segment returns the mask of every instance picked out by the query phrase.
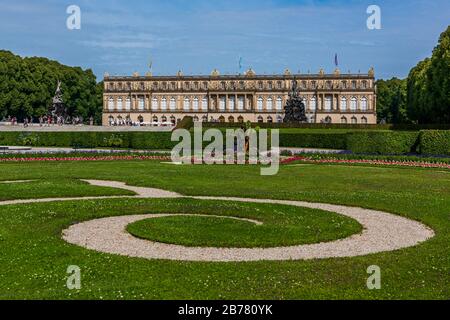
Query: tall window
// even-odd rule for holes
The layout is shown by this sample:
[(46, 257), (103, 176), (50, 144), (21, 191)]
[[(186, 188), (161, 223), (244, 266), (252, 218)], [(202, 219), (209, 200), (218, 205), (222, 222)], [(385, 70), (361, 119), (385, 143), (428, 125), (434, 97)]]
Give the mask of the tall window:
[(223, 96), (221, 98), (220, 96), (219, 103), (219, 110), (224, 111), (225, 111), (226, 107), (226, 98), (227, 97)]
[(233, 96), (231, 96), (229, 100), (229, 109), (230, 111), (234, 111), (235, 109), (235, 97)]
[(356, 97), (352, 97), (351, 100), (350, 107), (351, 111), (356, 111), (357, 109), (357, 99)]
[(357, 124), (357, 118), (356, 117), (352, 117), (351, 119), (351, 123), (353, 124)]
[(347, 124), (347, 118), (346, 117), (342, 117), (341, 120), (341, 124)]
[(183, 108), (185, 111), (189, 111), (190, 109), (190, 101), (189, 97), (185, 97), (184, 101)]
[(368, 107), (367, 98), (365, 97), (364, 96), (361, 100), (361, 110), (363, 111), (367, 111)]
[(139, 100), (138, 105), (138, 109), (140, 110), (144, 110), (145, 106), (145, 102), (144, 97), (140, 97)]
[(273, 98), (271, 97), (270, 96), (267, 100), (267, 110), (271, 111), (273, 108)]
[(170, 109), (171, 111), (175, 111), (176, 109), (176, 100), (173, 96), (170, 100)]
[(276, 103), (276, 107), (277, 111), (281, 111), (283, 107), (282, 103), (282, 99), (281, 97), (277, 97)]
[(198, 97), (195, 97), (193, 101), (193, 107), (194, 111), (198, 111), (199, 109), (199, 101)]
[(325, 110), (327, 111), (331, 111), (332, 109), (332, 97), (328, 96), (326, 97), (325, 98)]
[(167, 110), (167, 98), (165, 97), (163, 97), (161, 101), (161, 110), (163, 110), (163, 111)]
[(158, 101), (157, 97), (154, 97), (152, 100), (152, 110), (156, 111), (157, 109), (158, 111)]
[(117, 100), (117, 108), (118, 110), (122, 110), (123, 108), (123, 98), (121, 97), (120, 96)]
[(128, 97), (126, 99), (126, 109), (127, 111), (131, 110), (131, 99), (132, 98)]
[(317, 102), (316, 97), (312, 97), (310, 100), (310, 110), (314, 111), (315, 109), (316, 111), (317, 106)]
[(260, 81), (258, 83), (258, 89), (261, 90), (263, 89), (263, 83), (264, 82)]
[(204, 96), (202, 100), (202, 109), (203, 111), (207, 111), (208, 109), (208, 97), (206, 96)]
[(346, 97), (342, 97), (341, 100), (340, 110), (345, 112), (346, 110), (347, 112), (347, 99)]
[(362, 117), (361, 119), (361, 123), (363, 124), (367, 124), (368, 122), (367, 118), (366, 117)]
[(246, 99), (242, 96), (241, 96), (239, 97), (238, 98), (238, 110), (242, 111), (243, 109), (244, 111), (244, 99)]
[(261, 97), (259, 97), (257, 101), (257, 107), (258, 111), (263, 111), (263, 98)]
[(113, 110), (115, 109), (114, 104), (114, 98), (112, 97), (111, 96), (108, 100), (108, 108), (109, 110)]

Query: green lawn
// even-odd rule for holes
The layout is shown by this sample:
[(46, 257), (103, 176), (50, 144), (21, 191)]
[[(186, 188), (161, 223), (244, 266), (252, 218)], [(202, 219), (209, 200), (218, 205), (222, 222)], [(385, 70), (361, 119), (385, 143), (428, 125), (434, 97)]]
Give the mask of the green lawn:
[[(259, 176), (259, 167), (237, 166), (176, 166), (150, 161), (119, 161), (121, 162), (0, 163), (0, 180), (43, 180), (11, 186), (0, 184), (1, 199), (46, 197), (69, 196), (127, 194), (126, 192), (88, 186), (73, 179), (98, 179), (124, 181), (132, 185), (156, 187), (190, 195), (228, 196), (302, 200), (358, 206), (383, 210), (421, 221), (437, 232), (434, 238), (416, 247), (361, 257), (305, 261), (220, 263), (155, 261), (99, 253), (65, 243), (60, 237), (63, 229), (74, 223), (101, 217), (145, 213), (195, 213), (244, 217), (278, 222), (283, 228), (283, 220), (275, 221), (279, 217), (296, 220), (304, 216), (313, 229), (306, 232), (301, 224), (299, 238), (286, 237), (284, 241), (297, 241), (307, 243), (323, 237), (338, 238), (359, 231), (351, 221), (343, 220), (343, 227), (336, 229), (336, 223), (342, 218), (332, 214), (326, 215), (319, 213), (316, 221), (311, 221), (311, 212), (303, 208), (184, 199), (162, 200), (120, 199), (0, 206), (0, 298), (67, 299), (107, 299), (111, 298), (140, 299), (339, 299), (450, 299), (450, 171), (430, 169), (335, 166), (329, 165), (283, 166), (277, 176), (269, 177)], [(65, 288), (66, 268), (70, 265), (79, 265), (82, 272), (82, 291), (71, 291)], [(366, 289), (367, 269), (371, 265), (379, 265), (382, 271), (382, 289), (373, 291)], [(195, 223), (177, 220), (171, 225), (175, 230), (166, 230), (176, 242), (195, 227)], [(189, 237), (196, 242), (237, 244), (235, 240), (228, 240), (225, 232), (211, 237)], [(248, 230), (236, 237), (255, 246), (269, 245), (264, 235), (258, 234), (259, 239), (250, 239)], [(278, 231), (266, 237), (273, 243), (284, 240)], [(238, 226), (226, 226), (232, 230), (246, 228), (242, 223)], [(278, 228), (276, 223), (266, 223), (270, 227)], [(159, 221), (159, 228), (163, 226), (164, 218)], [(211, 224), (212, 220), (199, 225)], [(180, 223), (186, 224), (184, 231)]]

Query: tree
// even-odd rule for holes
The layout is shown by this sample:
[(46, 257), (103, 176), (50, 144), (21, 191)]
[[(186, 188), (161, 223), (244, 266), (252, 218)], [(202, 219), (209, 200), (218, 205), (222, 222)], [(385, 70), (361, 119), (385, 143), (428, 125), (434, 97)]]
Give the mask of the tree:
[(408, 77), (407, 88), (407, 94), (408, 114), (411, 119), (421, 123), (450, 123), (450, 25), (446, 31), (441, 34), (438, 44), (433, 51), (432, 57), (420, 62), (416, 67), (412, 69)]
[(389, 80), (377, 80), (377, 111), (378, 119), (382, 120), (383, 119), (390, 123), (398, 124), (399, 123), (410, 123), (407, 113), (406, 92), (406, 87), (407, 81), (397, 78), (393, 78)]
[(62, 81), (63, 98), (70, 116), (82, 116), (87, 122), (90, 116), (97, 119), (101, 117), (102, 109), (101, 97), (103, 93), (98, 90), (96, 78), (91, 70), (83, 70), (78, 67), (69, 67), (48, 59), (36, 57), (28, 58), (22, 58), (8, 51), (0, 51), (0, 117), (14, 116), (21, 120), (25, 117), (38, 117), (47, 113), (52, 101), (58, 80)]

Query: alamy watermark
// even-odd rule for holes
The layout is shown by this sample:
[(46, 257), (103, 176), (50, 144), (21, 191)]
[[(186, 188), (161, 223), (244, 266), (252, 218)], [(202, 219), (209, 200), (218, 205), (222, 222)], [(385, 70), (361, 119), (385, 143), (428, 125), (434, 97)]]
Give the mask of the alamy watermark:
[[(184, 129), (176, 129), (172, 134), (172, 142), (180, 142), (173, 149), (171, 155), (172, 162), (186, 164), (225, 164), (229, 165), (236, 164), (240, 165), (249, 164), (254, 165), (261, 164), (261, 175), (268, 176), (277, 174), (279, 170), (279, 130), (271, 130), (269, 140), (269, 130), (265, 129), (255, 130), (257, 129), (226, 129), (225, 139), (223, 131), (216, 129), (210, 129), (203, 131), (201, 122), (195, 122), (194, 127), (193, 138), (191, 131)], [(204, 149), (203, 142), (210, 142)]]
[(81, 270), (79, 266), (74, 265), (70, 265), (67, 269), (67, 274), (69, 275), (66, 282), (66, 285), (69, 290), (80, 290), (81, 288)]
[(67, 7), (66, 12), (69, 16), (66, 21), (66, 23), (67, 29), (72, 30), (80, 30), (81, 28), (81, 10), (79, 6), (75, 5), (71, 5)]
[(381, 288), (381, 269), (380, 267), (376, 265), (372, 265), (367, 268), (367, 272), (370, 276), (368, 278), (366, 283), (369, 290), (380, 290)]
[(367, 9), (366, 13), (370, 15), (367, 20), (367, 28), (370, 30), (379, 30), (382, 28), (381, 21), (381, 8), (377, 5), (370, 5)]

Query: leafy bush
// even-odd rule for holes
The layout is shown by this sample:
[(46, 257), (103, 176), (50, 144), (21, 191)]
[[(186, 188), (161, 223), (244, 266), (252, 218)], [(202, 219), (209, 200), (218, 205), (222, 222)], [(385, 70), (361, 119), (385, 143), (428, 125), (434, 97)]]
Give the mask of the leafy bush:
[(37, 135), (28, 133), (22, 133), (18, 138), (18, 142), (19, 140), (20, 145), (25, 146), (37, 146), (39, 143), (39, 138)]
[(450, 155), (450, 131), (445, 131), (430, 130), (426, 131), (421, 131), (420, 135), (420, 139), (419, 148), (421, 154), (440, 155)]
[(189, 130), (194, 127), (194, 123), (193, 118), (189, 116), (185, 116), (177, 125), (175, 129), (184, 129)]
[(418, 144), (419, 132), (408, 132), (386, 131), (366, 131), (364, 132), (353, 132), (347, 133), (347, 149), (355, 153), (380, 154), (404, 154), (416, 152), (417, 146)]
[(346, 133), (314, 133), (310, 132), (306, 133), (298, 132), (300, 133), (286, 133), (280, 132), (280, 147), (287, 147), (310, 148), (339, 149), (346, 149)]

